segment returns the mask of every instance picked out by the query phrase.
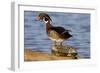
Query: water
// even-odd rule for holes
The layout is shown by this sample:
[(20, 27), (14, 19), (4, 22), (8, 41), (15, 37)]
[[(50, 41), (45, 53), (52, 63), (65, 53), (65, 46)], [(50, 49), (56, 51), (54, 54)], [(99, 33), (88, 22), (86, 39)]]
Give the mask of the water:
[[(73, 35), (74, 36), (63, 43), (66, 44), (67, 44), (75, 48), (76, 48), (77, 51), (80, 56), (86, 58), (90, 58), (90, 14), (76, 13), (63, 13), (51, 12), (47, 12), (50, 16), (52, 20), (52, 25), (57, 26), (61, 26), (65, 28), (66, 29), (70, 29), (72, 32), (69, 33)], [(37, 51), (41, 51), (43, 52), (50, 53), (50, 49), (51, 51), (50, 47), (52, 43), (52, 41), (48, 39), (48, 37), (46, 33), (45, 26), (45, 24), (43, 22), (39, 21), (35, 21), (36, 16), (40, 13), (39, 12), (29, 11), (24, 11), (24, 47), (30, 49)]]

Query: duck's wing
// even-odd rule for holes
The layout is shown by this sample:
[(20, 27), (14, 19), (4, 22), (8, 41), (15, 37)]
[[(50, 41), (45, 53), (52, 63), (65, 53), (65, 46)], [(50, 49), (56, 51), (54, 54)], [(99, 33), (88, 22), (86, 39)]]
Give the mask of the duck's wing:
[(49, 32), (49, 36), (53, 38), (54, 39), (65, 38), (65, 39), (73, 36), (71, 35), (70, 34), (70, 33), (62, 27), (51, 27)]
[(52, 30), (61, 35), (62, 34), (66, 32), (69, 32), (71, 30), (67, 30), (62, 27), (51, 27), (51, 31)]

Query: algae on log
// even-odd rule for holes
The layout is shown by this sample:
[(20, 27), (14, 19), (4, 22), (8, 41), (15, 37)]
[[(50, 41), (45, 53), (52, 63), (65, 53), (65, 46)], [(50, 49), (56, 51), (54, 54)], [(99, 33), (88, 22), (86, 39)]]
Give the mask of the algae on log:
[(69, 57), (74, 57), (72, 58), (77, 59), (78, 57), (78, 55), (76, 49), (71, 47), (67, 45), (63, 46), (62, 44), (62, 46), (58, 45), (54, 45), (53, 44), (52, 49), (51, 51), (52, 55), (58, 56)]

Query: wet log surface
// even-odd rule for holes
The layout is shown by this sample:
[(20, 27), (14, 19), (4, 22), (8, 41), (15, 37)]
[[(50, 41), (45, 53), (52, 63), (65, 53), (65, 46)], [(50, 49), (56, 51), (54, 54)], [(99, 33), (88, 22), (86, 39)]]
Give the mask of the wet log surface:
[(24, 52), (24, 61), (44, 61), (57, 60), (67, 60), (74, 59), (72, 60), (77, 59), (78, 59), (78, 55), (75, 49), (69, 46), (52, 46), (51, 49), (52, 47), (51, 54), (46, 53), (39, 51), (34, 51), (30, 49), (25, 49)]

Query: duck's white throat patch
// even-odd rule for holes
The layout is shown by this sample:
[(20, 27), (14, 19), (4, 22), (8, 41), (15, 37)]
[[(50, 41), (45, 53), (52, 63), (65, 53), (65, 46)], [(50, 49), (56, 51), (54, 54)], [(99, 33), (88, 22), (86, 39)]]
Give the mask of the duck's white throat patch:
[(44, 23), (48, 23), (48, 21), (44, 21)]

